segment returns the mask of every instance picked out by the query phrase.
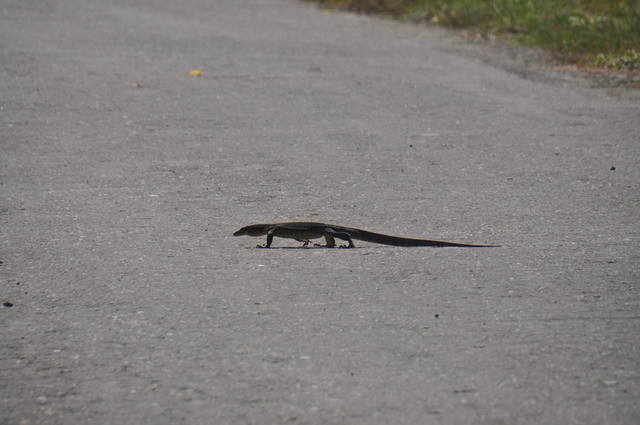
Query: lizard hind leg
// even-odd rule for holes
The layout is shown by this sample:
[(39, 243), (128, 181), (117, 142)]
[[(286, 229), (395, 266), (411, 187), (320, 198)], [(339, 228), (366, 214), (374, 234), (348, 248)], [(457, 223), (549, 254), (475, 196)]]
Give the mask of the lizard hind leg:
[(326, 243), (325, 247), (330, 248), (334, 248), (336, 245), (334, 237), (330, 235), (326, 234), (324, 236)]
[(338, 232), (332, 229), (327, 229), (327, 232), (331, 234), (329, 235), (325, 234), (325, 238), (328, 243), (330, 236), (332, 243), (332, 247), (335, 247), (335, 239), (333, 238), (338, 238), (348, 242), (348, 246), (341, 246), (341, 248), (354, 248), (355, 246), (350, 235), (348, 233), (344, 232)]

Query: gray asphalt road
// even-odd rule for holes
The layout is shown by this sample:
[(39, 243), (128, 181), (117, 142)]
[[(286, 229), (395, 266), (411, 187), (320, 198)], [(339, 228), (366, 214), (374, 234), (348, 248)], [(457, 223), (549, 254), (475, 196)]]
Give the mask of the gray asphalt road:
[[(640, 255), (640, 97), (635, 92), (591, 87), (586, 80), (543, 69), (518, 50), (467, 44), (441, 31), (353, 15), (325, 12), (294, 0), (113, 0), (3, 0), (0, 6), (0, 277), (0, 340), (0, 424), (636, 424), (640, 422)], [(260, 239), (231, 237), (233, 230), (253, 222), (317, 220), (398, 235), (501, 245), (497, 249), (399, 248), (360, 243), (357, 249), (254, 249)], [(297, 246), (293, 241), (276, 240), (276, 247)], [(193, 69), (203, 70), (200, 78), (187, 75)]]

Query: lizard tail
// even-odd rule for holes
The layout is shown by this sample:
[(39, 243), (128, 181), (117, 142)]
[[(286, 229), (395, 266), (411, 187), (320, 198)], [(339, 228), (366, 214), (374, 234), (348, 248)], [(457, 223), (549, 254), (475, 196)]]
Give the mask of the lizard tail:
[(376, 243), (395, 246), (412, 247), (493, 247), (497, 247), (497, 245), (478, 245), (432, 240), (417, 239), (392, 236), (357, 229), (353, 229), (358, 231), (356, 232), (348, 232), (353, 239), (362, 240), (368, 242)]

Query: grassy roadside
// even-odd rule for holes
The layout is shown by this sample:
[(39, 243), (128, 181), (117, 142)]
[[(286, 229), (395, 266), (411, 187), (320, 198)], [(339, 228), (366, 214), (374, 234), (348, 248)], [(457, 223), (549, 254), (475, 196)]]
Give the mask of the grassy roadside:
[(640, 75), (640, 0), (311, 0), (329, 7), (341, 8), (361, 12), (384, 14), (399, 19), (427, 22), (472, 32), (476, 36), (505, 38), (526, 46), (547, 49), (560, 62), (590, 69), (604, 69)]

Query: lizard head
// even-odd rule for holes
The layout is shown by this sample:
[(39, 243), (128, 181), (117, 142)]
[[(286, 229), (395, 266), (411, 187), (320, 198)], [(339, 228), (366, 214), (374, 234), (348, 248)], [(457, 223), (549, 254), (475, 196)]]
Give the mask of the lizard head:
[(269, 225), (265, 224), (256, 224), (252, 225), (246, 226), (233, 233), (234, 236), (240, 236), (244, 235), (253, 236), (262, 236), (267, 234)]

